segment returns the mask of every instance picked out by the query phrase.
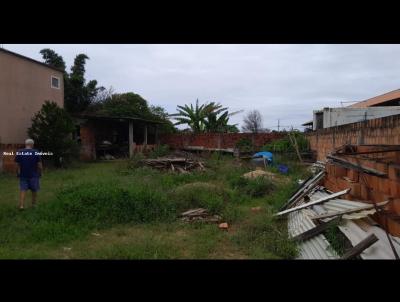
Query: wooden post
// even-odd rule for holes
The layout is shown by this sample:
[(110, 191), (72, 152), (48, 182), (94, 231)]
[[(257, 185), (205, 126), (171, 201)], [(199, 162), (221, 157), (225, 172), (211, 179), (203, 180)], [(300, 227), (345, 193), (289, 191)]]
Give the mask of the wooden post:
[(148, 142), (147, 138), (148, 140), (147, 133), (147, 124), (145, 124), (144, 131), (144, 145), (147, 145), (147, 140)]
[(129, 121), (129, 157), (132, 157), (133, 155), (133, 150), (134, 152), (133, 147), (133, 121)]
[(158, 132), (158, 125), (155, 125), (155, 144), (158, 145), (159, 145)]

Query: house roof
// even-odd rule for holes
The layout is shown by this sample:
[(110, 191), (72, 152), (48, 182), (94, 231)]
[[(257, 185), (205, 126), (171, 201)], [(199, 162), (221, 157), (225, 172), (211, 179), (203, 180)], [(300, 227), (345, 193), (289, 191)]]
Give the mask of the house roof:
[(5, 48), (0, 48), (0, 52), (3, 52), (17, 57), (34, 63), (39, 64), (46, 67), (63, 73), (64, 71), (55, 67), (51, 66), (47, 64), (33, 59), (8, 50), (4, 49)]
[(302, 126), (308, 126), (313, 125), (313, 120), (310, 120), (310, 121), (303, 123)]
[(350, 108), (365, 108), (367, 107), (380, 105), (386, 102), (392, 101), (393, 100), (400, 99), (400, 89), (398, 89), (386, 93), (381, 95), (376, 96), (371, 98), (348, 106)]
[(109, 116), (95, 115), (85, 114), (81, 114), (79, 115), (75, 115), (76, 118), (80, 118), (96, 120), (104, 120), (123, 121), (141, 121), (146, 123), (155, 124), (165, 124), (165, 122), (159, 121), (150, 120), (136, 117), (123, 117)]

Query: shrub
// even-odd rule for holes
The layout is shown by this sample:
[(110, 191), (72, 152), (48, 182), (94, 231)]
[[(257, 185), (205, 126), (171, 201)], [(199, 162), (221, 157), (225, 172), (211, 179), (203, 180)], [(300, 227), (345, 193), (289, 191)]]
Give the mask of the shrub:
[(168, 145), (157, 145), (153, 151), (151, 153), (150, 151), (149, 157), (152, 158), (156, 158), (168, 155), (170, 151), (170, 149)]
[(128, 169), (134, 169), (142, 166), (141, 161), (146, 157), (141, 153), (135, 153), (132, 158), (129, 159), (128, 164)]
[(237, 148), (242, 152), (248, 152), (253, 151), (254, 147), (251, 140), (246, 138), (241, 138), (235, 145), (236, 149)]
[(54, 102), (46, 101), (39, 112), (32, 118), (32, 125), (28, 130), (28, 134), (35, 142), (35, 146), (45, 152), (52, 152), (54, 164), (59, 167), (69, 160), (72, 156), (76, 155), (78, 150), (76, 142), (71, 137), (73, 131), (75, 130), (73, 122), (65, 110), (61, 108)]
[(224, 206), (225, 202), (229, 200), (229, 193), (222, 187), (213, 184), (202, 182), (196, 182), (184, 185), (177, 188), (170, 193), (170, 199), (176, 203), (178, 209), (181, 211), (187, 210), (192, 208), (196, 208), (200, 207), (208, 209), (213, 214), (220, 213)]
[(258, 177), (254, 179), (247, 179), (241, 176), (235, 175), (237, 176), (230, 178), (229, 182), (232, 188), (237, 190), (252, 197), (259, 197), (263, 196), (268, 193), (272, 192), (275, 188), (275, 184), (269, 178), (265, 177)]

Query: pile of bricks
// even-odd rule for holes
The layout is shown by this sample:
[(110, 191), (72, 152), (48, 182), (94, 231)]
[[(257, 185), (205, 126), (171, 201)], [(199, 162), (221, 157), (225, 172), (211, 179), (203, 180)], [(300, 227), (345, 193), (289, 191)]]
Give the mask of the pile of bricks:
[[(350, 200), (360, 200), (367, 203), (377, 203), (390, 200), (385, 209), (385, 215), (375, 215), (375, 218), (382, 226), (387, 227), (388, 232), (395, 236), (400, 236), (400, 151), (395, 152), (377, 153), (366, 156), (340, 156), (345, 160), (354, 164), (374, 170), (382, 176), (373, 175), (348, 167), (344, 167), (337, 163), (328, 161), (326, 165), (326, 176), (324, 182), (324, 186), (333, 192), (337, 192), (349, 188), (352, 190), (342, 198)], [(379, 148), (376, 146), (357, 146), (357, 150), (361, 152), (368, 149)]]

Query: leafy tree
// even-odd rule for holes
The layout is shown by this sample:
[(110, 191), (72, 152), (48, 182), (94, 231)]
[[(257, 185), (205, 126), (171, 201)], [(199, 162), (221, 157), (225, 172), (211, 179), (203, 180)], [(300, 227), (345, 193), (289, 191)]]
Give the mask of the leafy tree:
[[(242, 111), (238, 111), (230, 113), (229, 112), (226, 108), (220, 108), (220, 109), (209, 112), (206, 116), (206, 118), (204, 122), (205, 124), (205, 129), (207, 132), (218, 133), (235, 132), (239, 132), (239, 129), (237, 129), (236, 125), (228, 125), (230, 116), (234, 115)], [(218, 108), (219, 104), (210, 103), (210, 104), (215, 107), (212, 108)], [(217, 115), (221, 113), (223, 113), (219, 116)]]
[(62, 57), (60, 56), (53, 50), (47, 48), (41, 50), (40, 53), (42, 56), (46, 64), (47, 64), (53, 67), (57, 68), (61, 70), (65, 73), (66, 67), (66, 65)]
[(102, 114), (112, 116), (129, 117), (146, 118), (148, 119), (152, 117), (151, 112), (148, 105), (148, 102), (139, 95), (132, 92), (117, 94), (113, 94), (112, 96), (101, 102), (97, 108), (96, 113), (101, 115)]
[(75, 57), (74, 64), (71, 68), (71, 73), (66, 73), (66, 65), (62, 57), (54, 51), (50, 49), (42, 49), (40, 52), (46, 64), (55, 67), (64, 71), (64, 97), (66, 110), (71, 113), (78, 113), (83, 111), (88, 108), (89, 105), (94, 102), (98, 93), (104, 90), (104, 87), (97, 87), (97, 80), (92, 80), (86, 83), (85, 74), (85, 67), (86, 61), (90, 58), (84, 54), (79, 54)]
[(242, 130), (245, 132), (249, 132), (256, 133), (262, 132), (262, 117), (259, 111), (257, 110), (253, 110), (248, 113), (245, 117), (243, 121), (244, 122), (244, 126), (242, 126)]
[(58, 106), (55, 102), (45, 101), (41, 109), (32, 119), (32, 125), (28, 130), (28, 136), (35, 140), (35, 145), (41, 150), (45, 152), (48, 151), (53, 153), (54, 164), (59, 167), (64, 161), (69, 159), (76, 151), (76, 144), (71, 135), (75, 128), (73, 123), (67, 112)]

